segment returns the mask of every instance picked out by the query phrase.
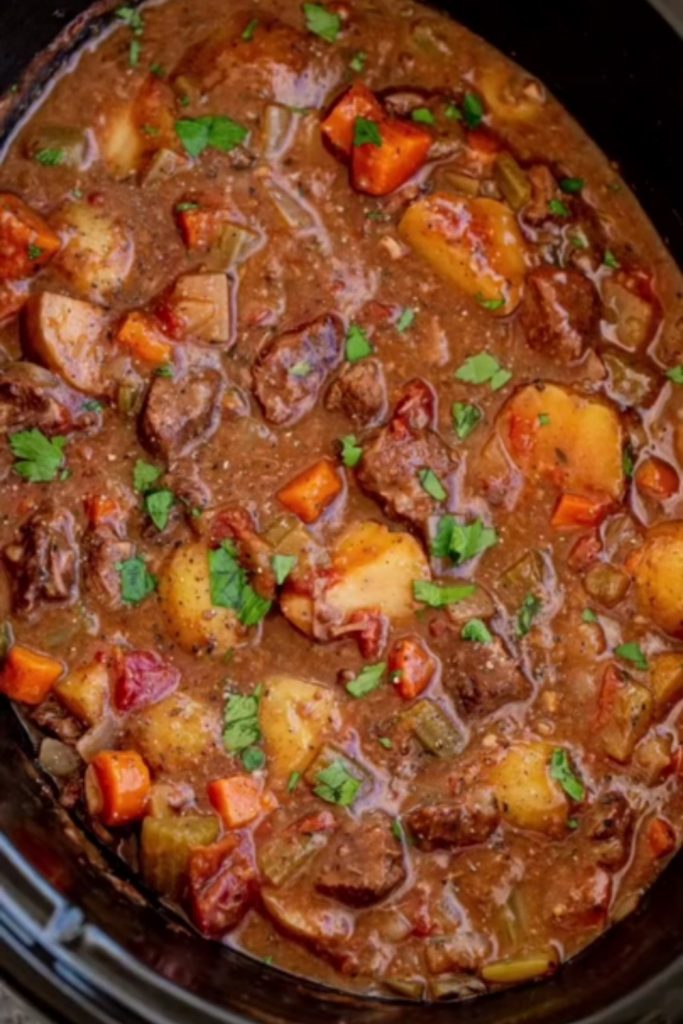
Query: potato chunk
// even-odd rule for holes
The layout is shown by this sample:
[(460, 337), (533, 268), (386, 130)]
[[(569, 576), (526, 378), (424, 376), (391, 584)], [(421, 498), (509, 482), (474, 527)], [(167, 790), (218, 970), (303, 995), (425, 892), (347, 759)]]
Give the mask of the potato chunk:
[(88, 726), (93, 726), (100, 720), (109, 702), (109, 675), (107, 667), (100, 662), (95, 662), (73, 670), (66, 677), (55, 684), (53, 690), (55, 695), (71, 714)]
[(542, 113), (546, 98), (543, 86), (520, 68), (502, 62), (488, 64), (477, 74), (476, 83), (484, 98), (486, 107), (499, 119), (510, 121), (533, 121)]
[(489, 775), (489, 781), (493, 787), (504, 817), (512, 826), (554, 834), (561, 834), (565, 828), (568, 809), (567, 800), (559, 784), (551, 778), (549, 768), (552, 749), (549, 744), (541, 742), (529, 742), (510, 747), (500, 762), (494, 766)]
[(153, 770), (170, 774), (187, 772), (202, 759), (221, 749), (219, 708), (198, 701), (181, 692), (177, 692), (167, 698), (132, 715), (130, 729), (137, 748)]
[(65, 238), (65, 244), (55, 261), (55, 265), (72, 286), (86, 298), (105, 305), (120, 292), (132, 268), (134, 260), (134, 244), (128, 227), (104, 209), (84, 202), (65, 204), (54, 218), (53, 225)]
[(601, 495), (617, 500), (623, 494), (624, 482), (622, 458), (622, 427), (613, 407), (552, 384), (534, 384), (519, 389), (506, 404), (497, 421), (498, 434), (510, 456), (530, 480), (545, 479), (567, 492), (583, 495)]
[(654, 692), (656, 707), (660, 711), (668, 705), (678, 701), (683, 695), (683, 654), (675, 652), (664, 652), (651, 657), (651, 685)]
[(524, 243), (512, 210), (497, 200), (436, 193), (410, 204), (400, 223), (399, 231), (407, 242), (432, 265), (438, 274), (483, 304), (488, 302), (490, 311), (499, 317), (514, 311), (520, 300), (526, 268)]
[(631, 563), (634, 572), (637, 598), (640, 610), (652, 620), (659, 628), (672, 635), (683, 639), (683, 520), (657, 524), (648, 531), (644, 544)]
[(292, 676), (276, 675), (266, 680), (260, 706), (260, 723), (269, 756), (269, 769), (273, 777), (284, 779), (293, 771), (302, 771), (313, 757), (322, 740), (324, 733), (334, 723), (336, 715), (336, 700), (333, 692), (319, 684), (308, 682)]
[(245, 642), (247, 631), (232, 609), (214, 606), (211, 599), (211, 586), (207, 544), (197, 541), (177, 549), (163, 567), (159, 579), (159, 594), (164, 612), (172, 635), (183, 648), (191, 652), (219, 649), (223, 651)]
[(106, 327), (106, 317), (103, 311), (92, 305), (57, 293), (44, 292), (33, 296), (27, 302), (25, 326), (26, 338), (31, 352), (46, 366), (61, 376), (66, 382), (79, 390), (89, 394), (101, 394), (105, 388), (102, 372), (103, 338)]
[(228, 280), (224, 273), (199, 273), (184, 275), (178, 278), (168, 301), (174, 315), (183, 325), (184, 333), (207, 342), (218, 342), (227, 343), (230, 339), (230, 326)]

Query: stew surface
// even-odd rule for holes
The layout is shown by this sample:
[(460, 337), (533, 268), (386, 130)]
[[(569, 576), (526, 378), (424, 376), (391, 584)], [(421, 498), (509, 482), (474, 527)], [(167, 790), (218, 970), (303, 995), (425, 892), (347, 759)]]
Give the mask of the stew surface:
[(33, 724), (39, 761), (57, 782), (60, 801), (139, 872), (144, 885), (182, 909), (200, 932), (288, 970), (343, 988), (419, 999), (460, 998), (548, 974), (627, 913), (678, 849), (683, 833), (683, 525), (679, 479), (683, 462), (683, 289), (680, 275), (617, 172), (538, 82), (458, 24), (416, 3), (364, 0), (323, 5), (265, 1), (227, 11), (223, 0), (169, 0), (160, 6), (118, 9), (110, 30), (61, 76), (12, 141), (0, 166), (0, 441), (3, 655), (0, 688)]

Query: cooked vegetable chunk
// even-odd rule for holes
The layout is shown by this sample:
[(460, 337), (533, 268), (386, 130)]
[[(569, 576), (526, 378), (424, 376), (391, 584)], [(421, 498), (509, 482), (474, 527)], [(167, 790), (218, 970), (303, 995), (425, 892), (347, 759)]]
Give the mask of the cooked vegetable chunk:
[(102, 718), (109, 701), (109, 674), (106, 666), (101, 662), (96, 661), (67, 673), (65, 678), (57, 682), (54, 687), (54, 692), (58, 699), (71, 713), (88, 726), (93, 726)]
[(62, 207), (53, 219), (53, 227), (64, 236), (65, 243), (58, 256), (55, 265), (73, 288), (83, 297), (97, 303), (106, 304), (118, 297), (126, 282), (133, 266), (135, 249), (131, 232), (121, 219), (113, 215), (104, 208), (84, 202), (71, 202)]
[(102, 394), (106, 386), (102, 373), (102, 369), (107, 321), (104, 312), (92, 304), (51, 292), (45, 292), (33, 295), (26, 306), (26, 338), (31, 351), (48, 367), (60, 375), (68, 384), (88, 394)]
[(40, 216), (18, 197), (10, 193), (2, 192), (0, 196), (0, 280), (15, 280), (32, 275), (49, 261), (60, 249), (60, 238)]
[(182, 693), (176, 693), (157, 703), (137, 712), (130, 720), (131, 734), (146, 761), (155, 772), (182, 773), (190, 769), (200, 756), (219, 750), (219, 716), (215, 707), (194, 699)]
[(539, 742), (515, 744), (491, 770), (488, 777), (500, 805), (504, 819), (516, 827), (558, 835), (564, 831), (568, 811), (568, 804), (561, 787), (550, 775), (551, 748), (549, 744)]
[(676, 637), (683, 638), (683, 523), (678, 521), (655, 525), (647, 532), (643, 546), (637, 551), (630, 564), (634, 574), (638, 604), (643, 614), (648, 616), (659, 628)]
[(218, 819), (213, 815), (204, 816), (195, 814), (181, 817), (167, 818), (146, 817), (142, 824), (141, 837), (142, 871), (145, 881), (156, 891), (168, 896), (178, 898), (187, 875), (190, 855), (194, 849), (208, 846), (217, 839), (219, 828)]
[(260, 706), (260, 724), (268, 753), (269, 770), (274, 778), (284, 780), (291, 772), (303, 770), (313, 757), (327, 731), (332, 730), (337, 720), (336, 709), (337, 702), (332, 691), (320, 685), (286, 675), (277, 675), (266, 680)]

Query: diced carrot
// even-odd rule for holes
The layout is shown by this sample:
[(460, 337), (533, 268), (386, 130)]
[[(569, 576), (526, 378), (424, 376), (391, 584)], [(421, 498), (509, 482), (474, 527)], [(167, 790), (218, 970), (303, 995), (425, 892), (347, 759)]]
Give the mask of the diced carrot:
[(389, 668), (390, 678), (400, 696), (405, 700), (412, 700), (426, 689), (433, 677), (436, 669), (436, 664), (435, 660), (420, 641), (414, 638), (402, 638), (395, 643), (389, 655)]
[(23, 646), (14, 645), (9, 652), (0, 677), (0, 691), (14, 700), (33, 705), (41, 704), (64, 670), (61, 661)]
[(655, 818), (650, 821), (647, 830), (647, 838), (651, 849), (655, 858), (660, 858), (670, 854), (676, 849), (676, 834), (671, 824), (666, 820), (662, 818)]
[(109, 750), (98, 753), (87, 768), (85, 779), (86, 800), (89, 812), (100, 819), (105, 825), (114, 826), (125, 824), (143, 817), (146, 811), (151, 788), (150, 774), (146, 763), (135, 750)]
[(118, 330), (117, 339), (120, 344), (127, 348), (138, 358), (144, 361), (158, 365), (167, 363), (171, 360), (172, 348), (170, 344), (165, 338), (155, 319), (144, 312), (134, 311), (128, 314)]
[(563, 494), (559, 499), (552, 514), (551, 525), (557, 529), (561, 529), (598, 526), (604, 519), (614, 504), (610, 499), (600, 498), (596, 499), (574, 494)]
[(321, 128), (323, 134), (333, 146), (347, 155), (351, 155), (356, 119), (361, 117), (376, 121), (380, 121), (384, 116), (383, 109), (374, 94), (363, 84), (359, 82), (352, 86), (337, 102), (322, 123)]
[(329, 459), (323, 458), (299, 474), (289, 483), (277, 492), (277, 498), (287, 509), (295, 514), (304, 522), (309, 524), (315, 522), (342, 490), (343, 483), (335, 464)]
[(46, 264), (59, 249), (61, 244), (59, 237), (49, 226), (46, 221), (18, 197), (10, 193), (0, 193), (0, 279), (11, 279), (15, 280), (29, 276)]
[(205, 251), (217, 243), (225, 227), (234, 217), (229, 210), (222, 208), (218, 209), (214, 208), (180, 209), (176, 208), (176, 220), (184, 242), (188, 249), (196, 251)]
[(639, 491), (647, 496), (660, 500), (669, 498), (677, 492), (679, 487), (679, 481), (677, 473), (669, 464), (658, 458), (649, 458), (638, 467), (635, 476), (636, 485)]
[(85, 499), (84, 503), (89, 522), (93, 526), (98, 526), (116, 520), (120, 515), (121, 511), (119, 503), (112, 497), (105, 495), (94, 495)]
[(264, 796), (262, 792), (262, 783), (252, 775), (238, 774), (232, 776), (211, 781), (207, 787), (208, 798), (214, 808), (227, 828), (240, 828), (248, 824), (260, 815), (264, 810)]
[(354, 187), (358, 190), (374, 196), (383, 196), (392, 192), (403, 184), (425, 164), (432, 141), (432, 137), (428, 130), (412, 123), (387, 120), (380, 124), (381, 146), (368, 143), (352, 148), (352, 179)]

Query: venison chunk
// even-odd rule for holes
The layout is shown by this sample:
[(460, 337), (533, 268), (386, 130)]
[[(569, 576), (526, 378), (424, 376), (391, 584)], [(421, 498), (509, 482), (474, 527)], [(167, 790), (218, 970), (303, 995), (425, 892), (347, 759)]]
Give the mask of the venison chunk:
[(16, 612), (30, 614), (41, 604), (71, 604), (77, 599), (79, 588), (79, 554), (76, 540), (74, 519), (70, 512), (57, 510), (51, 505), (43, 505), (22, 526), (17, 542), (5, 548), (4, 557), (9, 564), (13, 587), (13, 604)]
[(366, 906), (377, 902), (386, 896), (405, 879), (406, 875), (401, 845), (392, 833), (390, 819), (384, 813), (373, 813), (366, 816), (356, 825), (342, 831), (330, 842), (323, 856), (323, 863), (316, 880), (316, 890), (351, 906)]
[(373, 357), (347, 366), (329, 388), (325, 401), (326, 408), (330, 410), (340, 410), (359, 426), (367, 426), (380, 419), (386, 409), (386, 387), (383, 368), (381, 362)]
[(532, 349), (556, 356), (565, 362), (571, 362), (581, 357), (598, 325), (600, 313), (598, 296), (593, 284), (579, 271), (542, 267), (527, 275), (525, 295), (520, 312), (520, 318), (527, 342)]
[(141, 429), (143, 441), (148, 448), (170, 462), (190, 452), (210, 437), (218, 427), (220, 419), (220, 399), (223, 387), (223, 379), (218, 370), (205, 367), (189, 369), (184, 376), (179, 378), (156, 377), (150, 387), (142, 414)]

